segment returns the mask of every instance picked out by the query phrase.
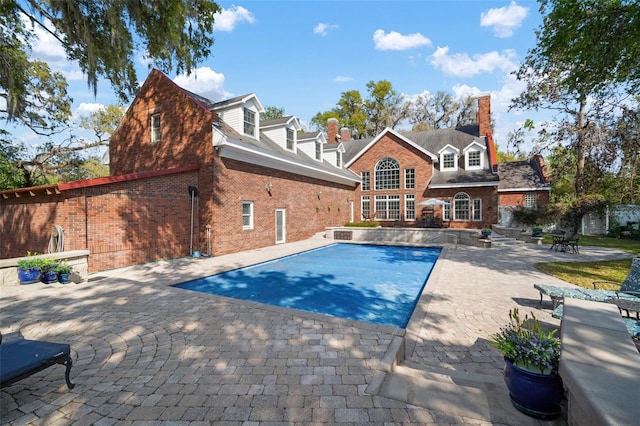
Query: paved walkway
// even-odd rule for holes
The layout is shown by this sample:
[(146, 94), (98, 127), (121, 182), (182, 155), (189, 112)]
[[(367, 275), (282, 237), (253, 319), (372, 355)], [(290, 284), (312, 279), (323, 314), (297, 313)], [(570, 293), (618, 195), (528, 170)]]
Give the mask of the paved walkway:
[[(582, 261), (628, 257), (619, 251), (582, 247), (580, 256), (550, 252), (546, 246), (525, 245), (485, 249), (462, 246), (444, 249), (407, 330), (372, 325), (175, 289), (172, 284), (327, 244), (323, 238), (315, 237), (308, 240), (220, 257), (166, 261), (94, 274), (85, 284), (37, 284), (0, 288), (0, 329), (7, 339), (21, 333), (23, 337), (71, 343), (74, 365), (71, 376), (77, 387), (69, 391), (64, 384), (64, 368), (57, 365), (0, 391), (0, 420), (2, 424), (98, 424), (207, 424), (228, 425), (343, 424), (537, 424), (511, 408), (502, 381), (502, 361), (498, 352), (487, 344), (487, 338), (507, 322), (509, 308), (532, 309), (541, 320), (558, 326), (548, 309), (537, 310), (538, 294), (531, 285), (536, 282), (563, 283), (534, 270), (533, 262), (563, 259)], [(403, 398), (402, 386), (389, 381), (374, 396), (366, 391), (374, 378), (379, 376), (386, 359), (394, 353), (393, 342), (404, 336), (405, 360), (401, 368), (432, 369), (424, 375), (452, 377), (452, 383), (438, 387), (452, 391)], [(484, 397), (472, 398), (474, 390), (456, 384), (455, 374), (479, 374), (488, 379), (502, 403)]]

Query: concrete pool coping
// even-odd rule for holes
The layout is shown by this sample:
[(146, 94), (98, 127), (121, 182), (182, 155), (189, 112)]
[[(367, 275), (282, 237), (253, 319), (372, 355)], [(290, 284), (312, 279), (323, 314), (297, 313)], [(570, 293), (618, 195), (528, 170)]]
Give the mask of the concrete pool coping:
[(71, 343), (75, 363), (71, 378), (78, 384), (71, 392), (64, 385), (61, 373), (54, 368), (0, 391), (2, 421), (11, 424), (127, 423), (140, 422), (255, 424), (277, 422), (289, 424), (383, 423), (482, 424), (540, 424), (513, 411), (504, 392), (499, 353), (487, 345), (487, 336), (505, 324), (510, 307), (530, 307), (542, 321), (557, 325), (548, 308), (537, 310), (538, 294), (531, 284), (537, 282), (562, 283), (535, 270), (533, 262), (564, 260), (582, 261), (632, 257), (619, 251), (584, 247), (580, 256), (555, 254), (543, 246), (525, 246), (484, 249), (460, 246), (442, 252), (406, 330), (335, 318), (206, 295), (187, 295), (169, 287), (176, 283), (334, 243), (317, 236), (308, 240), (213, 258), (186, 258), (131, 267), (92, 275), (88, 283), (67, 285), (32, 285), (3, 289), (0, 299), (2, 333), (20, 333), (29, 338), (47, 338)]

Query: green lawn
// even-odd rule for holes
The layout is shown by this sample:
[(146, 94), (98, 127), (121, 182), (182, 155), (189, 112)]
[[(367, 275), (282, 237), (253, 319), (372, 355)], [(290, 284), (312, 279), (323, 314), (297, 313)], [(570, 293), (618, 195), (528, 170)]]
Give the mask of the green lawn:
[[(599, 288), (617, 289), (630, 271), (631, 263), (631, 258), (622, 260), (591, 262), (543, 262), (534, 264), (536, 268), (552, 276), (585, 288), (593, 288), (592, 281), (610, 281), (617, 282), (617, 285), (601, 286)], [(593, 246), (613, 248), (617, 248), (630, 253), (640, 258), (640, 241), (636, 240), (611, 238), (602, 236), (580, 236), (580, 246)], [(544, 235), (543, 243), (551, 244), (552, 240), (551, 235)]]

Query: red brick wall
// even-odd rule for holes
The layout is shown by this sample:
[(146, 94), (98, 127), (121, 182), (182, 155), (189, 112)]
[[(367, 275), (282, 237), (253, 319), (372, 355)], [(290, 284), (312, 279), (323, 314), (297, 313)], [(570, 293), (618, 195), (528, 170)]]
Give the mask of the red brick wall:
[[(524, 205), (524, 200), (525, 192), (511, 192), (507, 193), (500, 193), (499, 202), (500, 206), (512, 207), (513, 206), (520, 206)], [(550, 203), (550, 195), (549, 191), (536, 191), (536, 197), (537, 205), (544, 205)]]
[(197, 185), (197, 171), (69, 190), (57, 195), (37, 195), (28, 199), (13, 199), (3, 200), (0, 222), (3, 237), (0, 242), (0, 257), (5, 258), (24, 256), (27, 251), (46, 253), (53, 225), (63, 226), (65, 250), (89, 249), (89, 272), (93, 272), (166, 258), (182, 257), (189, 254), (190, 220), (190, 199), (187, 189), (188, 185)]
[[(210, 223), (212, 227), (212, 243), (215, 255), (231, 253), (258, 247), (275, 245), (275, 209), (285, 209), (286, 221), (286, 241), (302, 240), (322, 231), (328, 226), (344, 225), (349, 219), (349, 199), (353, 199), (353, 189), (347, 186), (334, 184), (294, 175), (284, 172), (227, 159), (216, 162), (216, 178), (224, 184), (224, 189), (214, 193), (214, 203), (217, 212)], [(242, 230), (242, 201), (252, 201), (254, 208), (254, 228), (250, 230)], [(264, 187), (270, 183), (272, 187), (270, 194)], [(202, 230), (206, 224), (202, 223)]]

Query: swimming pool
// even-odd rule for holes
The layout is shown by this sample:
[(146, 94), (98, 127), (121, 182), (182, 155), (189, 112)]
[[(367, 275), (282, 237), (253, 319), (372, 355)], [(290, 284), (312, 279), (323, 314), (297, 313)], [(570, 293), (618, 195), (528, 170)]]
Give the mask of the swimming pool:
[(437, 248), (348, 244), (340, 243), (267, 262), (180, 284), (176, 287), (212, 294), (334, 316), (378, 324), (405, 328), (418, 299), (441, 251)]

